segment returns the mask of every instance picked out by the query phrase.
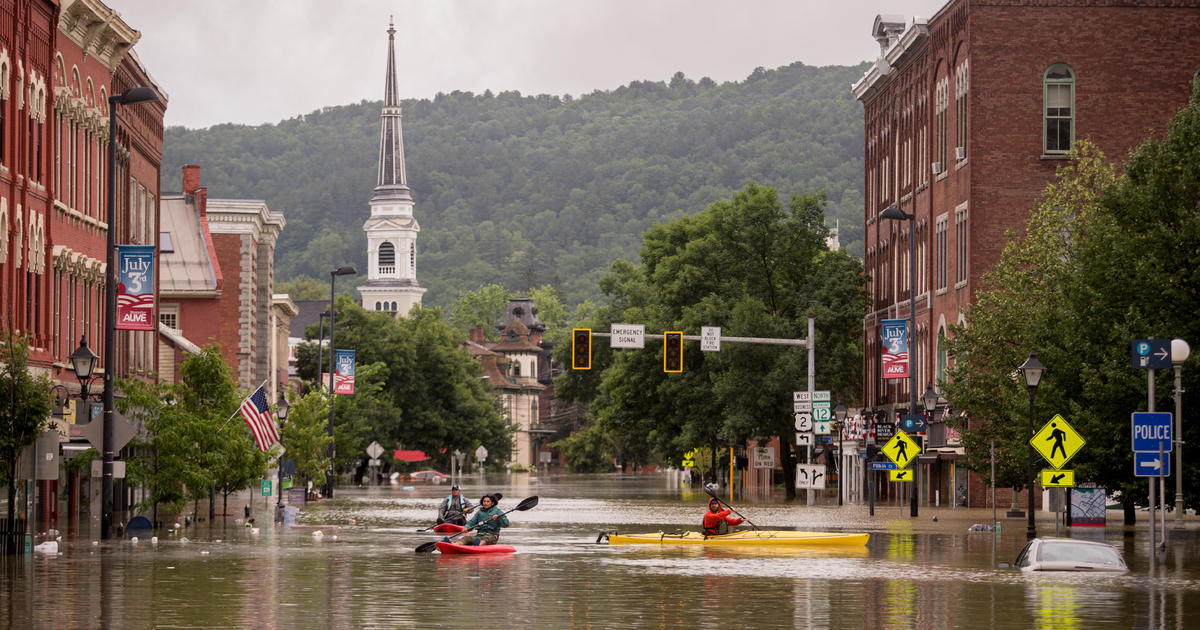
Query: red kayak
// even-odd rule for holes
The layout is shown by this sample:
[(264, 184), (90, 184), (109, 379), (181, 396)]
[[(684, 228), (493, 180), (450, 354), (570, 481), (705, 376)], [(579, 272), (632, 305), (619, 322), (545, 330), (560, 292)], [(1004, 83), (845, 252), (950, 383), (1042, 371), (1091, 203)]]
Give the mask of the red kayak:
[(461, 554), (489, 554), (512, 553), (516, 552), (515, 548), (509, 545), (500, 544), (486, 545), (461, 545), (439, 541), (435, 543), (437, 548), (442, 554), (452, 555)]
[(443, 523), (436, 525), (433, 529), (434, 532), (443, 533), (457, 533), (463, 531), (466, 527), (450, 523)]

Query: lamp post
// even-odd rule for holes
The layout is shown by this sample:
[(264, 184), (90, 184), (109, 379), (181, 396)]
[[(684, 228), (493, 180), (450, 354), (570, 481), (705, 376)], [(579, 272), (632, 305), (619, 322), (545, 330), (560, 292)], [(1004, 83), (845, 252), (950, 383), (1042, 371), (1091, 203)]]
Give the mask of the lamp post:
[[(921, 400), (922, 406), (926, 415), (926, 431), (928, 436), (928, 424), (932, 419), (940, 395), (932, 388), (932, 384), (927, 384), (927, 389), (921, 396)], [(953, 497), (953, 489), (951, 495)]]
[[(278, 401), (276, 407), (276, 415), (279, 419), (281, 436), (280, 443), (282, 447), (282, 437), (283, 425), (287, 418), (291, 406), (288, 402), (284, 392), (280, 392)], [(280, 522), (282, 519), (283, 506), (282, 495), (282, 461), (283, 454), (281, 453), (279, 457), (277, 475), (277, 480), (278, 486), (277, 490), (276, 521)]]
[(116, 257), (116, 200), (115, 195), (116, 171), (116, 106), (158, 101), (158, 96), (153, 89), (141, 85), (108, 97), (109, 117), (107, 192), (107, 235), (103, 363), (104, 367), (103, 410), (101, 539), (111, 538), (113, 510), (113, 477), (114, 443), (113, 430), (116, 327), (117, 280)]
[(839, 506), (843, 505), (843, 489), (845, 482), (843, 478), (844, 462), (844, 456), (843, 452), (844, 444), (844, 423), (848, 410), (840, 399), (833, 411), (834, 416), (838, 423), (839, 439), (838, 464), (838, 472), (839, 476), (838, 483), (839, 490), (838, 501)]
[[(917, 414), (917, 374), (916, 347), (915, 334), (916, 328), (915, 307), (916, 274), (915, 267), (915, 213), (907, 213), (899, 209), (897, 205), (892, 205), (879, 214), (880, 218), (892, 220), (907, 220), (909, 224), (909, 250), (910, 287), (909, 296), (910, 306), (908, 350), (910, 386), (910, 398), (909, 413), (913, 415)], [(920, 480), (918, 475), (914, 481), (910, 517), (918, 517), (919, 488)]]
[(1174, 438), (1176, 491), (1175, 496), (1175, 528), (1184, 528), (1184, 508), (1182, 479), (1183, 475), (1182, 453), (1183, 449), (1182, 418), (1182, 365), (1190, 355), (1190, 346), (1184, 339), (1174, 339), (1171, 343), (1171, 358), (1174, 370), (1174, 384), (1175, 422), (1173, 434)]
[(337, 276), (357, 274), (356, 270), (351, 266), (342, 266), (330, 272), (331, 280), (331, 289), (329, 325), (329, 367), (330, 371), (329, 384), (330, 403), (327, 430), (330, 441), (328, 447), (328, 466), (325, 490), (325, 497), (332, 498), (334, 481), (334, 459), (335, 455), (334, 436), (334, 377), (336, 370), (334, 363), (334, 324), (335, 320), (334, 313), (335, 281)]
[(1027, 524), (1026, 539), (1032, 539), (1036, 537), (1036, 528), (1034, 512), (1034, 489), (1036, 477), (1034, 466), (1035, 456), (1032, 444), (1032, 438), (1034, 434), (1034, 400), (1045, 366), (1036, 358), (1036, 351), (1031, 351), (1029, 357), (1019, 368), (1027, 386), (1029, 401), (1029, 420), (1028, 431), (1029, 443), (1027, 455), (1028, 477)]
[(80, 384), (80, 399), (85, 400), (90, 396), (89, 387), (96, 361), (99, 357), (88, 347), (85, 335), (80, 341), (80, 345), (68, 357), (72, 364), (76, 377)]

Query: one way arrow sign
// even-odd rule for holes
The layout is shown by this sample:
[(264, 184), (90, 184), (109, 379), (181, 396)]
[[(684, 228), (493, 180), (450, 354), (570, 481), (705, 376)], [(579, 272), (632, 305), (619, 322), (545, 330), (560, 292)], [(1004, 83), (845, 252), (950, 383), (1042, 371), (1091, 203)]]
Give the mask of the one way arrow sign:
[(1141, 452), (1134, 452), (1135, 476), (1142, 477), (1147, 477), (1170, 476), (1170, 457), (1166, 455), (1161, 456), (1157, 453)]

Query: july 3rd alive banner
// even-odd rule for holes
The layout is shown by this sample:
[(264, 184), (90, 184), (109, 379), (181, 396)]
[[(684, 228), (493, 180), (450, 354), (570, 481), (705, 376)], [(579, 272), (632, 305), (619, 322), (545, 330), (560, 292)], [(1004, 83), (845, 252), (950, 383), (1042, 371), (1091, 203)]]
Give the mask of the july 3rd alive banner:
[(901, 319), (889, 319), (881, 321), (883, 347), (882, 352), (882, 370), (884, 379), (899, 378), (909, 378), (909, 355), (907, 333), (907, 320)]
[(355, 350), (348, 350), (338, 349), (335, 353), (334, 393), (339, 394), (350, 395), (354, 394), (355, 360)]
[(154, 285), (154, 265), (155, 245), (117, 245), (117, 313), (116, 328), (120, 330), (134, 330), (151, 331), (156, 329), (154, 315), (155, 302)]

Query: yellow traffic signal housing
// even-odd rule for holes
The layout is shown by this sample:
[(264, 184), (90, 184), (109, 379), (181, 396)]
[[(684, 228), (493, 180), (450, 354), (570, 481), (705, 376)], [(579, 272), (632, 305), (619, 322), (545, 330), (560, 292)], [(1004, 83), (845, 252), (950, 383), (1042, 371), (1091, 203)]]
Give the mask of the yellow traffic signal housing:
[(577, 370), (589, 370), (591, 366), (591, 329), (585, 328), (574, 328), (572, 334), (572, 369)]
[(683, 371), (682, 360), (682, 341), (683, 333), (679, 331), (665, 331), (664, 335), (663, 358), (663, 371), (669, 373), (678, 373)]

